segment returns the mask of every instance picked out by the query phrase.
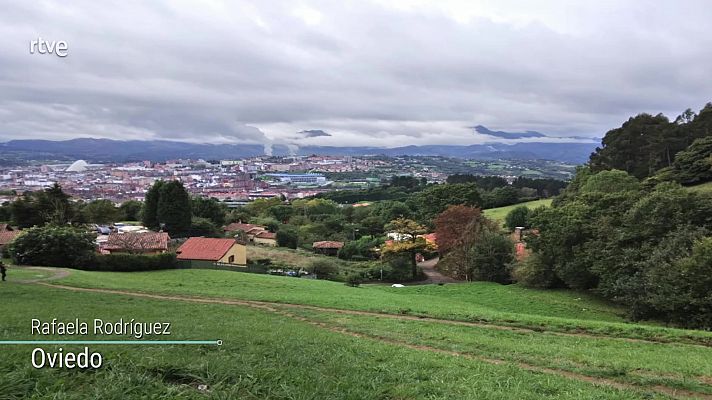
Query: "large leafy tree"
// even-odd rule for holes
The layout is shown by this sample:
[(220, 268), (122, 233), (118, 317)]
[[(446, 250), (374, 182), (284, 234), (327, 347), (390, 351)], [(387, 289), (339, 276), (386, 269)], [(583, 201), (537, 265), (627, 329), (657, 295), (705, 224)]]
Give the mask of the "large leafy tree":
[(438, 251), (442, 257), (452, 249), (461, 244), (463, 239), (463, 235), (468, 227), (474, 220), (483, 218), (480, 209), (462, 205), (455, 205), (449, 207), (439, 215), (435, 220), (435, 231), (437, 239)]

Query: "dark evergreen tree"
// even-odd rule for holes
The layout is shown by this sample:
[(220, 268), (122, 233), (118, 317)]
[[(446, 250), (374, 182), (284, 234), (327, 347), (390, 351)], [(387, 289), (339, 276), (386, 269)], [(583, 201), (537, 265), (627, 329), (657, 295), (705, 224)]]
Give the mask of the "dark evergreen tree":
[(189, 233), (191, 228), (192, 215), (191, 198), (181, 182), (177, 181), (165, 182), (160, 186), (156, 214), (158, 225), (173, 235), (180, 236)]
[(157, 180), (151, 187), (146, 194), (143, 208), (142, 219), (142, 223), (147, 227), (154, 229), (159, 228), (158, 213), (158, 205), (160, 197), (160, 191), (165, 182), (161, 180)]

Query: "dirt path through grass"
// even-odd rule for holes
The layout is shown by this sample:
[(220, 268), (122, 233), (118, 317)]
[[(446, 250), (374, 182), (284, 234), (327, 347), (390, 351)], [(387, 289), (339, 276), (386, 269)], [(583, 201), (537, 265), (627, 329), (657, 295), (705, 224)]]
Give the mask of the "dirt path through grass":
[[(485, 357), (428, 346), (415, 344), (389, 338), (352, 331), (342, 327), (327, 324), (321, 321), (317, 321), (289, 312), (288, 309), (301, 309), (322, 312), (369, 316), (469, 326), (542, 334), (542, 332), (526, 329), (480, 323), (445, 320), (363, 311), (336, 309), (304, 305), (257, 301), (192, 297), (178, 296), (95, 288), (84, 288), (60, 285), (43, 282), (35, 282), (37, 284), (54, 288), (74, 291), (113, 294), (162, 300), (169, 300), (211, 304), (219, 304), (245, 306), (259, 309), (296, 319), (333, 332), (409, 348), (422, 351), (428, 351), (476, 360), (497, 365), (510, 363), (521, 369), (537, 373), (552, 374), (593, 384), (637, 391), (651, 391), (678, 398), (696, 398), (708, 400), (712, 400), (712, 395), (688, 390), (659, 385), (641, 386), (600, 377), (595, 377), (569, 371), (538, 366), (520, 362), (516, 362)], [(598, 336), (574, 333), (545, 332), (548, 334), (584, 337), (595, 339), (602, 338), (609, 339), (653, 343), (646, 340), (605, 336)]]

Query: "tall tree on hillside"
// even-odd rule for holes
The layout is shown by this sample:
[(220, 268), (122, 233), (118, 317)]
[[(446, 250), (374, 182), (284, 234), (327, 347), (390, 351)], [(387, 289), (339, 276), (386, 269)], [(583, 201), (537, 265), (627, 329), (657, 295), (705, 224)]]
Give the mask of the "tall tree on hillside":
[(157, 218), (159, 226), (163, 226), (167, 231), (173, 234), (180, 235), (188, 233), (191, 228), (192, 212), (190, 196), (180, 181), (169, 181), (160, 186), (157, 210)]
[(162, 180), (157, 180), (149, 189), (146, 194), (143, 208), (142, 223), (147, 227), (155, 229), (159, 227), (158, 214), (158, 206), (160, 195), (160, 191), (165, 182)]

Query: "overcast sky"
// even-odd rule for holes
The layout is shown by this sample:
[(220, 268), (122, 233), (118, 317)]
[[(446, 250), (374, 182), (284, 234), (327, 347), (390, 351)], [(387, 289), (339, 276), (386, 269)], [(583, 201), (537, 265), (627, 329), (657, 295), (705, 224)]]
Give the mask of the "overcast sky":
[[(467, 128), (479, 124), (505, 131), (535, 130), (556, 136), (600, 136), (637, 112), (664, 113), (673, 118), (687, 107), (697, 110), (712, 99), (712, 9), (708, 1), (429, 1), (204, 1), (119, 1), (112, 5), (96, 1), (0, 1), (0, 139), (99, 137), (119, 139), (170, 139), (203, 142), (241, 142), (387, 146), (414, 144), (472, 144), (492, 140)], [(68, 42), (68, 57), (29, 53), (29, 43), (38, 38)]]

